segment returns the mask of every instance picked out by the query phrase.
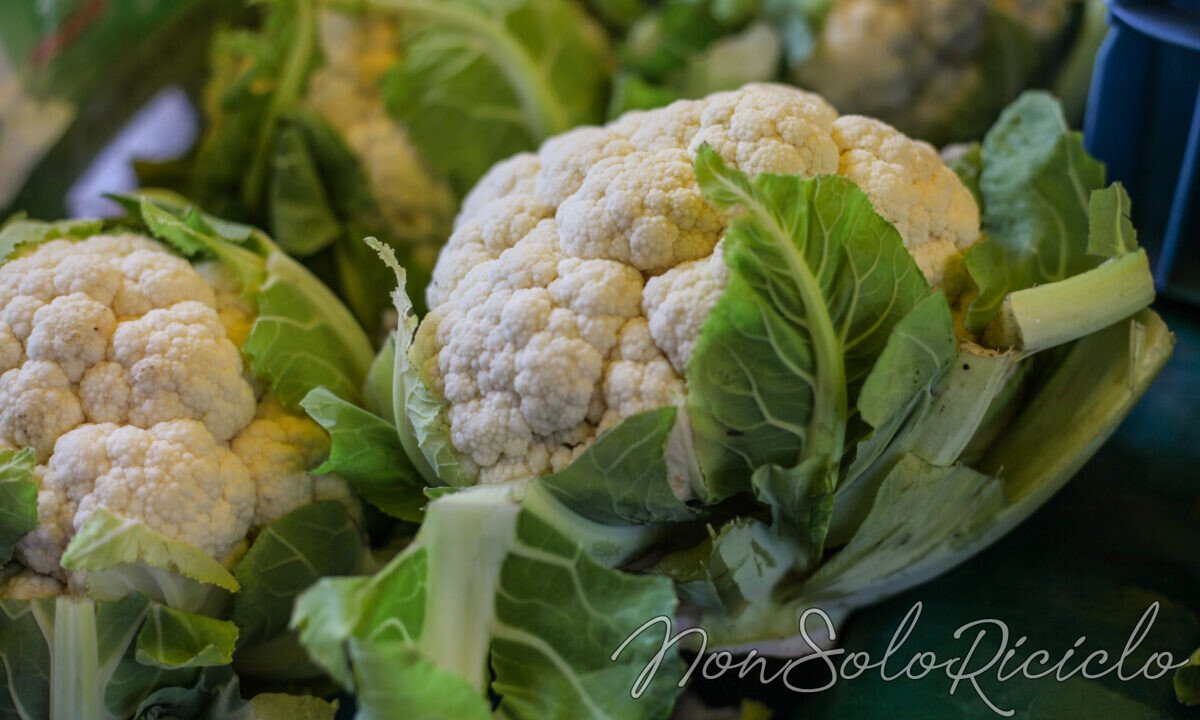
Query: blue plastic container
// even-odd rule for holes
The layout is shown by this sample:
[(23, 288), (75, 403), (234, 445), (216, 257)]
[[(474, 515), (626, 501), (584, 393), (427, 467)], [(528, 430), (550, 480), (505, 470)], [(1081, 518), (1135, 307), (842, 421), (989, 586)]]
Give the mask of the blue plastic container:
[(1097, 56), (1085, 125), (1088, 151), (1107, 162), (1110, 179), (1123, 182), (1133, 198), (1134, 216), (1140, 239), (1151, 254), (1159, 290), (1174, 298), (1200, 305), (1200, 0), (1109, 0), (1110, 30)]

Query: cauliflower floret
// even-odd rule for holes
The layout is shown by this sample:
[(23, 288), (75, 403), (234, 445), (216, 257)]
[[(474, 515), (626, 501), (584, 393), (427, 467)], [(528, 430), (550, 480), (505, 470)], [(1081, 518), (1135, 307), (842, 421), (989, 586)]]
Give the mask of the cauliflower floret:
[(698, 100), (682, 100), (672, 104), (670, 113), (654, 111), (636, 111), (627, 113), (605, 127), (610, 131), (627, 136), (635, 149), (647, 152), (686, 147), (701, 126), (701, 118), (707, 102)]
[(49, 599), (62, 595), (64, 589), (62, 583), (55, 578), (25, 569), (0, 584), (0, 599), (19, 600), (26, 600)]
[(961, 253), (978, 240), (980, 223), (978, 206), (950, 168), (945, 165), (934, 148), (926, 143), (912, 140), (880, 121), (860, 116), (843, 116), (834, 123), (833, 136), (841, 152), (839, 173), (851, 179), (870, 196), (877, 212), (895, 226), (924, 275), (936, 286), (946, 289), (954, 297), (965, 281)]
[(31, 361), (0, 375), (0, 434), (13, 446), (34, 448), (40, 461), (48, 457), (58, 437), (84, 420), (84, 414), (69, 379), (57, 365), (43, 361)]
[(21, 342), (16, 338), (8, 324), (0, 321), (0, 374), (16, 367), (21, 363), (22, 357), (24, 351)]
[(27, 340), (26, 353), (31, 360), (42, 360), (57, 364), (71, 382), (78, 382), (86, 370), (105, 358), (106, 348), (116, 326), (116, 319), (111, 309), (81, 292), (58, 297), (38, 310), (33, 317), (33, 329)]
[(169, 307), (190, 301), (211, 308), (215, 303), (214, 293), (199, 274), (184, 259), (164, 253), (160, 247), (138, 249), (130, 253), (118, 263), (125, 276), (112, 303), (113, 312), (120, 318), (143, 316), (155, 309)]
[(492, 260), (524, 238), (543, 220), (553, 215), (553, 208), (532, 194), (508, 194), (488, 203), (473, 219), (459, 223), (442, 250), (427, 290), (427, 298), (431, 307), (449, 298), (469, 271)]
[(459, 212), (454, 221), (454, 228), (472, 219), (492, 202), (511, 195), (533, 195), (536, 191), (536, 187), (541, 165), (541, 161), (538, 155), (531, 153), (519, 153), (492, 166), (476, 183), (464, 198)]
[(585, 126), (549, 139), (542, 145), (537, 156), (540, 160), (534, 190), (547, 203), (555, 206), (559, 205), (578, 190), (594, 165), (603, 160), (610, 160), (634, 153), (635, 148), (628, 138), (607, 128)]
[(701, 127), (689, 142), (688, 162), (702, 144), (708, 144), (729, 164), (751, 175), (762, 173), (797, 174), (808, 176), (837, 172), (838, 149), (830, 135), (831, 127), (837, 116), (836, 111), (819, 96), (778, 85), (753, 85), (754, 92), (725, 92), (710, 96), (701, 115)]
[(898, 231), (929, 281), (954, 293), (963, 251), (979, 239), (978, 214), (972, 196), (929, 146), (908, 139), (882, 123), (838, 114), (818, 96), (785, 86), (750, 85), (738, 90), (650, 111), (631, 113), (606, 126), (580, 128), (545, 142), (536, 156), (525, 154), (494, 167), (466, 203), (451, 240), (441, 254), (427, 295), (432, 311), (421, 327), (436, 350), (421, 369), (448, 404), (451, 439), (469, 472), (485, 483), (559, 470), (580, 454), (600, 431), (635, 413), (684, 401), (684, 373), (701, 326), (723, 291), (729, 274), (720, 249), (727, 221), (705, 201), (694, 178), (693, 159), (702, 144), (713, 146), (728, 163), (749, 173), (842, 174), (852, 178)]
[(604, 356), (578, 335), (578, 327), (569, 313), (557, 311), (558, 318), (553, 318), (545, 331), (538, 333), (516, 354), (515, 361), (518, 368), (514, 381), (514, 388), (520, 400), (520, 411), (530, 430), (540, 435), (549, 435), (555, 432), (574, 428), (586, 418), (595, 385), (600, 377)]
[(309, 418), (288, 413), (276, 400), (268, 399), (259, 406), (257, 416), (231, 443), (232, 450), (246, 466), (256, 489), (257, 501), (252, 527), (260, 528), (297, 508), (312, 502), (314, 498), (314, 479), (306, 472), (327, 457), (330, 445), (328, 435)]
[(200, 423), (192, 420), (171, 420), (146, 429), (112, 424), (85, 424), (60, 437), (42, 475), (38, 499), (39, 526), (20, 541), (16, 552), (25, 564), (37, 572), (61, 577), (60, 557), (70, 539), (99, 507), (120, 516), (136, 519), (159, 533), (193, 544), (214, 557), (225, 558), (246, 534), (255, 510), (255, 487), (243, 462)]
[(5, 301), (2, 319), (13, 338), (22, 343), (28, 338), (33, 328), (33, 319), (37, 311), (43, 307), (45, 303), (33, 295), (18, 295)]
[(604, 414), (600, 423), (600, 431), (633, 414), (680, 403), (684, 392), (684, 383), (653, 340), (646, 318), (629, 319), (620, 331), (617, 347), (605, 371), (603, 390)]
[(683, 373), (690, 358), (701, 327), (718, 300), (727, 281), (729, 272), (724, 260), (720, 244), (709, 257), (680, 265), (659, 276), (650, 279), (646, 284), (643, 301), (649, 332), (657, 346), (661, 348), (677, 372)]
[(679, 263), (708, 255), (718, 240), (724, 225), (723, 217), (706, 202), (694, 180), (691, 157), (684, 149), (670, 149), (652, 153), (640, 151), (614, 158), (605, 158), (591, 167), (581, 187), (560, 205), (556, 216), (563, 252), (574, 257), (607, 259), (629, 264), (642, 271), (653, 273), (661, 272)]
[[(605, 359), (617, 344), (620, 329), (629, 319), (640, 315), (642, 276), (635, 268), (609, 260), (564, 257), (555, 246), (558, 235), (555, 220), (543, 220), (521, 243), (502, 252), (498, 259), (475, 266), (463, 281), (459, 299), (426, 321), (442, 346), (461, 351), (439, 353), (434, 374), (438, 390), (452, 401), (451, 422), (457, 448), (471, 448), (467, 455), (491, 479), (505, 479), (565, 465), (574, 456), (570, 448), (590, 439), (604, 411), (596, 402)], [(541, 446), (529, 456), (530, 443), (539, 435)], [(473, 352), (473, 348), (488, 348), (486, 353)]]
[[(202, 420), (218, 440), (228, 440), (250, 421), (255, 411), (255, 399), (252, 389), (242, 376), (242, 360), (238, 349), (228, 338), (213, 307), (190, 301), (150, 311), (140, 318), (121, 323), (112, 337), (111, 354), (113, 362), (125, 368), (131, 380), (127, 410), (104, 408), (140, 427), (148, 427), (168, 419), (185, 417)], [(87, 408), (90, 415), (97, 411)]]
[[(328, 454), (328, 437), (314, 422), (287, 413), (268, 395), (259, 404), (239, 349), (254, 320), (255, 308), (242, 297), (235, 277), (212, 262), (198, 269), (151, 239), (135, 235), (103, 235), (76, 242), (57, 240), (37, 246), (0, 266), (0, 448), (32, 447), (37, 453), (38, 527), (19, 542), (18, 553), (28, 567), (40, 574), (63, 578), (59, 560), (68, 543), (98, 507), (141, 522), (164, 535), (191, 543), (220, 560), (227, 556), (251, 530), (318, 496), (308, 472)], [(323, 481), (321, 493), (338, 495), (333, 478)]]

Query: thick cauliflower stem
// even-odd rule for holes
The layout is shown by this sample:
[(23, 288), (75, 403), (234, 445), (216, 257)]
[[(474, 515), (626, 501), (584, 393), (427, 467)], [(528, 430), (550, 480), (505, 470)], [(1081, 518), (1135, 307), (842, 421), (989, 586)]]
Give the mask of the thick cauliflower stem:
[(237, 346), (253, 321), (252, 309), (215, 265), (199, 270), (150, 239), (135, 235), (95, 236), (80, 242), (55, 240), (0, 266), (0, 446), (36, 449), (39, 527), (19, 542), (18, 553), (25, 565), (38, 573), (63, 577), (58, 562), (68, 542), (98, 507), (141, 522), (164, 535), (191, 543), (219, 559), (227, 556), (248, 532), (313, 499), (313, 480), (304, 473), (328, 451), (328, 439), (312, 421), (286, 413), (269, 396), (259, 402)]
[(483, 483), (560, 470), (588, 446), (597, 433), (631, 414), (679, 402), (685, 392), (684, 372), (700, 327), (723, 290), (728, 275), (720, 251), (726, 219), (707, 204), (695, 182), (692, 161), (701, 144), (711, 145), (726, 162), (748, 173), (842, 174), (865, 190), (878, 212), (894, 224), (929, 282), (954, 294), (963, 282), (962, 252), (980, 239), (978, 210), (971, 195), (929, 145), (909, 139), (880, 121), (838, 114), (821, 97), (782, 85), (750, 85), (736, 91), (626, 115), (605, 127), (583, 127), (547, 141), (536, 155), (522, 154), (496, 165), (467, 196), (452, 236), (441, 254), (427, 298), (432, 309), (420, 332), (433, 334), (435, 351), (422, 369), (448, 403), (452, 442)]

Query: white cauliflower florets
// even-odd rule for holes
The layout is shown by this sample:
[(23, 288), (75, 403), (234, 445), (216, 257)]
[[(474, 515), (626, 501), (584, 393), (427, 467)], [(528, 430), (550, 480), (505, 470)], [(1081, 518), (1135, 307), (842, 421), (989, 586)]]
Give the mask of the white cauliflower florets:
[(694, 347), (699, 328), (714, 307), (728, 279), (728, 270), (719, 243), (709, 257), (682, 264), (658, 276), (649, 278), (646, 283), (643, 299), (650, 334), (677, 371), (682, 374)]
[(965, 276), (962, 266), (962, 253), (979, 239), (979, 210), (969, 192), (945, 192), (948, 169), (936, 151), (927, 144), (914, 142), (880, 121), (860, 116), (843, 116), (834, 123), (833, 135), (841, 151), (838, 173), (851, 179), (871, 197), (876, 211), (897, 229), (921, 270), (931, 283), (955, 296)]
[(193, 420), (174, 420), (151, 425), (149, 429), (109, 423), (83, 425), (60, 437), (41, 477), (37, 528), (21, 541), (20, 549), (24, 563), (37, 572), (54, 575), (58, 570), (58, 561), (69, 540), (98, 507), (120, 516), (139, 520), (152, 530), (197, 546), (214, 557), (224, 559), (245, 535), (255, 508), (255, 487), (244, 464), (202, 424)]
[(309, 419), (289, 414), (268, 396), (260, 404), (238, 349), (253, 322), (254, 308), (238, 293), (236, 280), (214, 263), (202, 265), (203, 273), (149, 238), (128, 234), (44, 243), (0, 266), (0, 447), (33, 447), (37, 454), (38, 527), (18, 543), (17, 556), (34, 572), (61, 578), (60, 557), (71, 539), (98, 507), (139, 522), (160, 533), (192, 544), (223, 560), (252, 529), (314, 499), (314, 481), (305, 473), (329, 451), (326, 434)]
[(441, 254), (427, 295), (432, 311), (419, 330), (437, 349), (423, 369), (448, 404), (451, 438), (469, 471), (485, 482), (557, 471), (579, 455), (599, 432), (634, 413), (682, 402), (685, 391), (684, 373), (700, 329), (725, 286), (729, 274), (720, 250), (726, 219), (706, 202), (694, 178), (693, 159), (700, 146), (708, 143), (729, 164), (751, 175), (767, 172), (809, 176), (838, 173), (853, 179), (897, 230), (931, 284), (954, 294), (962, 279), (961, 252), (979, 240), (979, 213), (969, 192), (929, 145), (909, 139), (883, 123), (856, 116), (841, 117), (819, 96), (780, 85), (750, 85), (738, 90), (651, 111), (630, 113), (604, 127), (579, 128), (545, 142), (538, 154), (522, 154), (495, 166), (467, 198), (450, 241)]

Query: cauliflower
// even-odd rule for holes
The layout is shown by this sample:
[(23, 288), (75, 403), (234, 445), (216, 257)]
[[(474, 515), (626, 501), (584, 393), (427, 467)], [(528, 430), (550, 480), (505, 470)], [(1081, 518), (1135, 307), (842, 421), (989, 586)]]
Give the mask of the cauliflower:
[[(308, 418), (288, 411), (250, 375), (240, 349), (254, 321), (253, 310), (227, 268), (209, 261), (198, 268), (149, 237), (126, 232), (45, 242), (0, 265), (0, 446), (35, 449), (38, 527), (19, 541), (16, 556), (32, 571), (43, 575), (42, 585), (66, 578), (59, 563), (67, 544), (99, 508), (138, 522), (163, 535), (193, 545), (219, 561), (227, 558), (251, 532), (314, 499), (314, 480), (306, 473), (326, 456), (330, 444), (324, 431)], [(34, 576), (17, 575), (0, 595), (30, 594)]]
[(361, 163), (374, 195), (387, 222), (398, 237), (431, 240), (414, 251), (411, 262), (421, 266), (432, 266), (441, 239), (453, 211), (455, 200), (448, 186), (434, 177), (412, 144), (405, 129), (387, 113), (378, 87), (383, 74), (400, 60), (400, 38), (393, 16), (378, 17), (368, 20), (329, 10), (321, 10), (319, 18), (319, 42), (326, 62), (312, 73), (303, 103), (319, 114), (339, 133)]
[[(982, 127), (954, 127), (959, 109), (968, 115), (979, 110), (970, 105), (994, 104), (996, 111), (1025, 84), (1034, 49), (1049, 46), (1066, 26), (1073, 0), (906, 0), (883, 2), (876, 0), (834, 0), (822, 26), (813, 55), (795, 69), (794, 81), (827, 97), (838, 108), (881, 118), (916, 136), (933, 139), (973, 137)], [(1000, 47), (996, 38), (1010, 31), (1026, 33), (1033, 45), (1026, 54)], [(1014, 72), (1021, 74), (1016, 87), (1009, 89), (999, 83)], [(1002, 70), (987, 65), (1004, 61), (1016, 65)], [(983, 112), (981, 120), (990, 121), (991, 112)]]
[(467, 197), (449, 242), (441, 254), (427, 296), (431, 311), (419, 331), (435, 345), (421, 370), (447, 405), (451, 439), (470, 475), (489, 483), (561, 470), (586, 449), (598, 433), (636, 412), (682, 402), (685, 371), (701, 325), (723, 291), (729, 273), (720, 255), (727, 217), (708, 204), (695, 179), (692, 161), (701, 145), (709, 145), (728, 164), (749, 174), (844, 175), (865, 191), (877, 212), (894, 225), (929, 283), (953, 296), (965, 285), (962, 253), (980, 239), (978, 209), (971, 194), (928, 144), (911, 140), (884, 123), (859, 116), (841, 116), (817, 95), (784, 86), (759, 84), (651, 111), (630, 113), (604, 127), (583, 127), (547, 141), (537, 154), (521, 154), (494, 167)]

